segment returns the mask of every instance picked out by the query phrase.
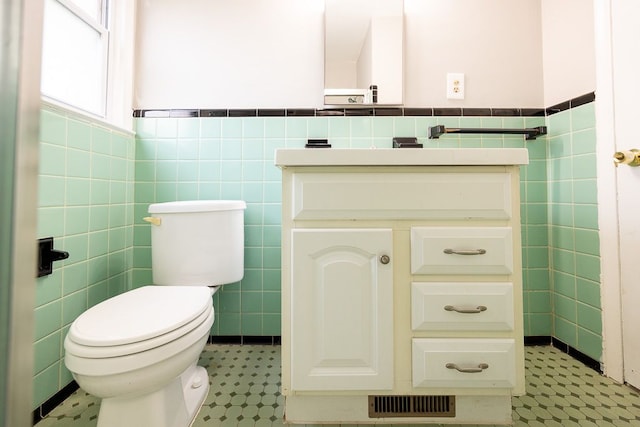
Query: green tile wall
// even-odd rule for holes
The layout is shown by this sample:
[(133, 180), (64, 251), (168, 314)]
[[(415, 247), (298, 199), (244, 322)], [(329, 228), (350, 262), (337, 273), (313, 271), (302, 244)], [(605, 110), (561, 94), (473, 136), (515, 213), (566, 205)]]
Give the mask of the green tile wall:
[(530, 164), (522, 169), (522, 199), (525, 308), (527, 335), (551, 335), (552, 325), (549, 267), (546, 176), (547, 158), (546, 137), (526, 144), (522, 135), (471, 135), (447, 136), (435, 141), (427, 139), (427, 127), (439, 124), (456, 127), (533, 127), (545, 124), (545, 118), (453, 117), (283, 117), (271, 118), (252, 117), (246, 118), (136, 118), (136, 159), (134, 259), (133, 284), (137, 286), (151, 282), (150, 239), (149, 226), (140, 220), (147, 215), (148, 203), (174, 200), (197, 199), (241, 199), (247, 201), (245, 248), (245, 276), (241, 282), (223, 287), (213, 298), (217, 316), (212, 331), (213, 335), (280, 335), (280, 227), (281, 173), (273, 164), (274, 150), (281, 147), (303, 147), (308, 138), (329, 138), (333, 148), (391, 147), (392, 136), (417, 136), (426, 148), (443, 147), (528, 147), (531, 159)]
[(41, 115), (38, 228), (39, 237), (55, 237), (55, 247), (69, 252), (70, 256), (67, 260), (54, 263), (53, 274), (38, 279), (35, 306), (36, 326), (34, 348), (35, 355), (33, 408), (37, 407), (70, 382), (72, 378), (63, 361), (63, 341), (70, 324), (81, 312), (101, 301), (130, 288), (133, 262), (133, 219), (134, 137), (132, 133), (118, 131), (74, 114), (45, 107)]
[(548, 116), (548, 139), (549, 153), (548, 160), (549, 238), (551, 290), (553, 313), (553, 336), (597, 360), (602, 360), (602, 329), (600, 297), (600, 269), (596, 182), (596, 159), (595, 154), (596, 142), (594, 102)]
[(307, 125), (306, 119), (291, 122), (288, 127), (285, 118), (264, 119), (260, 118), (194, 118), (176, 119), (165, 118), (161, 119), (137, 119), (136, 161), (135, 248), (133, 282), (135, 287), (151, 282), (150, 227), (140, 219), (146, 215), (149, 203), (176, 200), (201, 199), (242, 199), (248, 204), (245, 214), (245, 273), (242, 282), (224, 286), (214, 297), (216, 319), (211, 332), (215, 335), (275, 336), (280, 334), (280, 208), (281, 196), (280, 171), (274, 165), (274, 150), (279, 147), (302, 146), (306, 143)]
[[(529, 164), (521, 169), (521, 211), (522, 233), (524, 332), (525, 336), (551, 336), (553, 323), (550, 284), (549, 265), (548, 191), (547, 180), (547, 170), (548, 144), (547, 137), (540, 137), (533, 141), (526, 142), (529, 154)], [(527, 127), (543, 125), (544, 120), (531, 124), (527, 123)]]

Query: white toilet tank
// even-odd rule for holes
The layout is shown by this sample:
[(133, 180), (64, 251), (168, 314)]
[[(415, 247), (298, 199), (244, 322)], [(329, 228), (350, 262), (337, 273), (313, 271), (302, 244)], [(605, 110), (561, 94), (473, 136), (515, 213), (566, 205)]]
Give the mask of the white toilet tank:
[(236, 282), (242, 279), (244, 270), (244, 212), (246, 205), (245, 201), (223, 200), (203, 200), (199, 201), (182, 201), (151, 204), (147, 210), (153, 217), (144, 219), (151, 222), (152, 262), (152, 270), (154, 285), (195, 285), (212, 286)]

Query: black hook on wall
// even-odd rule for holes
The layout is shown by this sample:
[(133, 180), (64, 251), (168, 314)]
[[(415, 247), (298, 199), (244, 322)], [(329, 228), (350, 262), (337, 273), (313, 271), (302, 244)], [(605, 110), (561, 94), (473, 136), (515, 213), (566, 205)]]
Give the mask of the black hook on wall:
[(42, 238), (38, 240), (38, 272), (37, 277), (41, 277), (47, 275), (52, 274), (52, 262), (66, 259), (70, 256), (68, 252), (53, 249), (54, 243), (53, 237), (48, 237), (46, 238)]

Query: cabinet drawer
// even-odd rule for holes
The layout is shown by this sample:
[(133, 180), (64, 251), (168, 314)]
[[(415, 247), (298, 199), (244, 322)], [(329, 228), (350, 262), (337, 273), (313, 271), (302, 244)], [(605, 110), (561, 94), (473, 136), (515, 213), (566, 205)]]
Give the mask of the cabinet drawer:
[(417, 331), (421, 330), (496, 331), (512, 331), (514, 327), (513, 287), (512, 283), (412, 283), (412, 329)]
[(292, 217), (297, 220), (306, 219), (444, 219), (450, 220), (471, 219), (511, 219), (511, 175), (507, 173), (449, 173), (373, 172), (330, 173), (310, 172), (308, 173), (296, 173), (293, 177)]
[(516, 371), (515, 364), (515, 342), (511, 339), (414, 339), (412, 346), (413, 359), (412, 366), (413, 387), (420, 388), (511, 388), (515, 386)]
[(512, 231), (510, 227), (413, 227), (411, 231), (411, 274), (511, 274), (513, 270), (513, 254)]

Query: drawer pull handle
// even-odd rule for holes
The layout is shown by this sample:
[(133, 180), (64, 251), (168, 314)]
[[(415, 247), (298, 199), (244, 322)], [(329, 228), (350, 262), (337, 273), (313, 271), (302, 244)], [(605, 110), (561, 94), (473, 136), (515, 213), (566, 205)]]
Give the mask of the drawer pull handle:
[(445, 307), (444, 305), (444, 310), (449, 311), (454, 311), (459, 313), (470, 314), (479, 313), (483, 312), (487, 310), (487, 307), (482, 305), (475, 307), (466, 307), (458, 306), (446, 305)]
[(465, 255), (481, 255), (486, 253), (486, 249), (477, 249), (463, 250), (459, 250), (447, 248), (442, 251), (446, 254)]
[(483, 371), (484, 370), (489, 368), (489, 365), (486, 363), (481, 363), (476, 366), (460, 366), (454, 363), (448, 363), (444, 366), (449, 369), (454, 369), (460, 372), (465, 373), (479, 373)]

